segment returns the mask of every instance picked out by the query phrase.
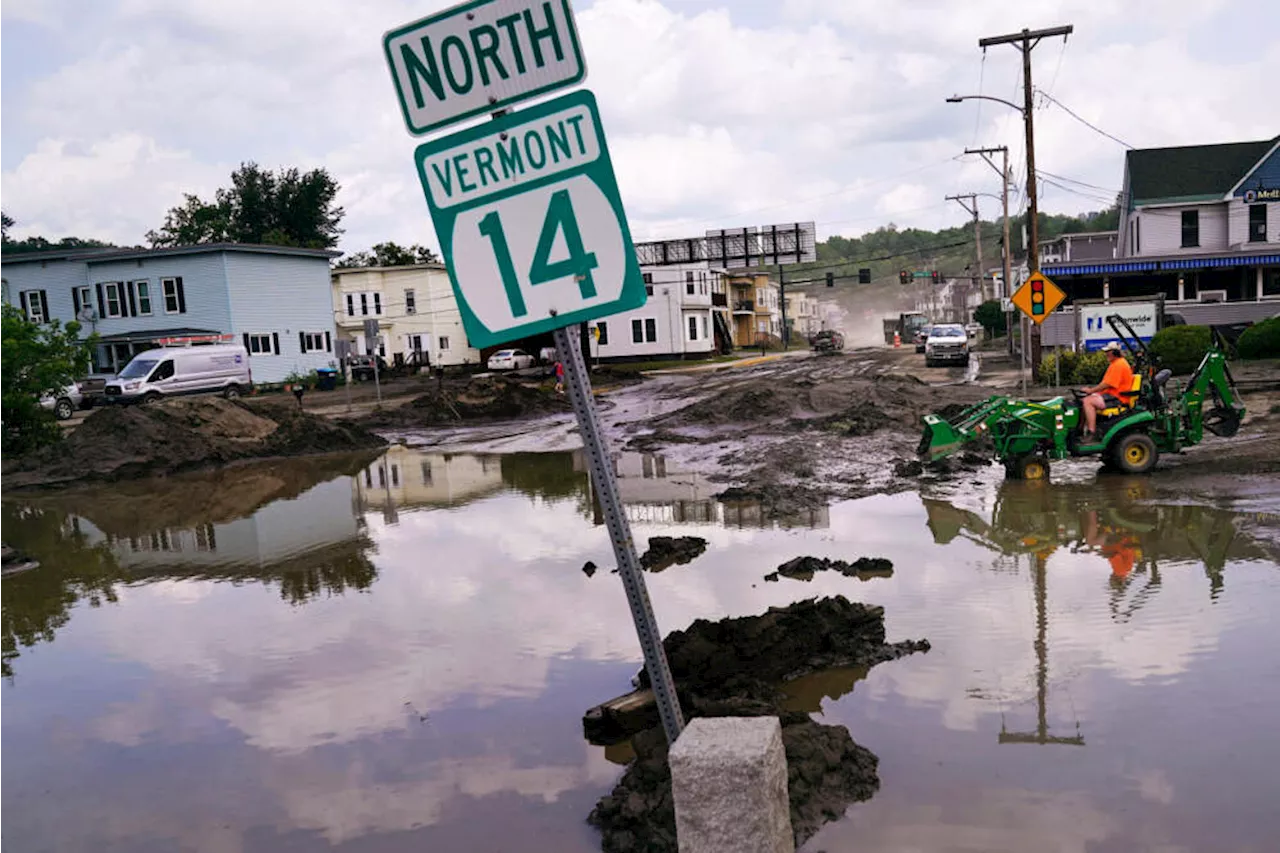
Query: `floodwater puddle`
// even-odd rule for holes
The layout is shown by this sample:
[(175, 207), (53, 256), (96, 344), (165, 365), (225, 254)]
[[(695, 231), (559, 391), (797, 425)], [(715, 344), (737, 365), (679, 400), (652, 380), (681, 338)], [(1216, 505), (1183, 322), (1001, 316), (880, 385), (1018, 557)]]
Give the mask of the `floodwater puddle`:
[[(3, 580), (3, 803), (6, 839), (20, 849), (432, 849), (594, 851), (601, 839), (584, 818), (620, 777), (630, 746), (593, 747), (582, 738), (582, 712), (627, 690), (641, 656), (583, 460), (578, 453), (473, 455), (397, 446), (382, 454), (239, 465), (216, 472), (4, 500), (3, 537), (40, 566)], [(716, 500), (723, 488), (660, 454), (623, 454), (615, 472), (640, 550), (649, 536), (697, 535), (710, 543), (705, 555), (647, 578), (663, 631), (832, 594), (884, 606), (889, 640), (928, 637), (933, 650), (874, 667), (819, 672), (786, 684), (787, 708), (848, 730), (879, 759), (880, 791), (819, 831), (802, 849), (957, 849), (1266, 849), (1280, 831), (1273, 805), (1280, 746), (1273, 734), (1280, 662), (1271, 625), (1280, 603), (1275, 540), (1253, 534), (1258, 515), (1169, 500), (1137, 480), (949, 485), (849, 501), (770, 521), (757, 504)], [(797, 556), (891, 559), (893, 574), (862, 581), (833, 572), (767, 584), (762, 576)]]

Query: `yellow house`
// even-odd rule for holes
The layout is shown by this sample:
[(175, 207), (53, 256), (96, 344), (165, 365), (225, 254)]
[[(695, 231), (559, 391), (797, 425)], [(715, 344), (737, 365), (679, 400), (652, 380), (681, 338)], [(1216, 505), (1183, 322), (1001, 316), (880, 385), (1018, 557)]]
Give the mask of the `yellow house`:
[(730, 275), (729, 283), (730, 295), (729, 300), (733, 323), (734, 346), (746, 348), (758, 346), (762, 337), (776, 343), (780, 335), (780, 305), (778, 284), (770, 279), (767, 273), (739, 272)]

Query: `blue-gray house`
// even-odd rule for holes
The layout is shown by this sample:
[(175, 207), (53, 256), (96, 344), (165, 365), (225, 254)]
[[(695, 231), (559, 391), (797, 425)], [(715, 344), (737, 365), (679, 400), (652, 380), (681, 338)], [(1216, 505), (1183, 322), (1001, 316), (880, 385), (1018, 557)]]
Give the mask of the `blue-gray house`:
[(5, 256), (2, 263), (4, 300), (21, 308), (32, 321), (79, 320), (87, 333), (96, 332), (100, 338), (94, 359), (95, 373), (116, 373), (135, 353), (151, 347), (164, 338), (213, 334), (233, 335), (246, 345), (255, 382), (279, 382), (294, 371), (305, 372), (333, 363), (335, 330), (329, 263), (338, 252), (267, 245), (211, 244), (157, 249), (67, 250)]

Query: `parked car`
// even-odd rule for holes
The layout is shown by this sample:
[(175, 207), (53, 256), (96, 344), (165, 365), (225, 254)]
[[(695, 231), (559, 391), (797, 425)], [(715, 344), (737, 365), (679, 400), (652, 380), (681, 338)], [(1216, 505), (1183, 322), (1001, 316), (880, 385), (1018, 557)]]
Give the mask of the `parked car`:
[(41, 398), (40, 405), (46, 409), (52, 409), (57, 419), (62, 420), (69, 419), (81, 406), (83, 402), (83, 396), (78, 383), (71, 383), (63, 388), (56, 394), (52, 394)]
[[(375, 377), (375, 356), (365, 355), (355, 355), (350, 357), (349, 362), (352, 378), (357, 381), (373, 381)], [(379, 354), (376, 358), (376, 370), (379, 379), (386, 375), (387, 367), (386, 361)]]
[(533, 356), (521, 350), (515, 349), (504, 349), (495, 353), (488, 359), (487, 366), (488, 370), (512, 370), (527, 369), (533, 366), (535, 361)]
[(964, 327), (959, 324), (939, 324), (931, 327), (925, 346), (925, 365), (931, 367), (941, 363), (956, 362), (967, 365), (969, 361), (969, 346), (968, 337)]
[(539, 362), (545, 365), (552, 365), (558, 360), (555, 347), (544, 347), (539, 352)]
[(221, 393), (230, 400), (250, 391), (253, 385), (248, 353), (244, 346), (236, 344), (209, 344), (193, 346), (164, 347), (147, 350), (135, 356), (117, 376), (107, 382), (104, 388), (104, 400), (108, 403), (149, 402), (165, 397), (205, 393)]
[(923, 354), (926, 350), (926, 343), (932, 326), (926, 325), (919, 328), (914, 335), (915, 352)]

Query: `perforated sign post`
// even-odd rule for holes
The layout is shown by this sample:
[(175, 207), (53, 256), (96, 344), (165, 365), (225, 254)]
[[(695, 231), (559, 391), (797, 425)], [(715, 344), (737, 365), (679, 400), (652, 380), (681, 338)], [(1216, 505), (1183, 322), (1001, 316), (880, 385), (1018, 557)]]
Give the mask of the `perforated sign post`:
[[(414, 159), (469, 341), (473, 347), (483, 348), (550, 331), (565, 372), (565, 383), (578, 423), (591, 474), (633, 618), (665, 734), (673, 744), (683, 728), (682, 715), (628, 521), (623, 510), (608, 445), (601, 426), (577, 335), (577, 324), (643, 306), (646, 294), (593, 94), (581, 90), (419, 146)], [(405, 85), (395, 65), (393, 45), (419, 31), (412, 26), (388, 34), (384, 43), (411, 132), (417, 132), (482, 111), (496, 111), (503, 101), (490, 99), (482, 108), (451, 112), (452, 119), (421, 119), (405, 101)], [(528, 3), (549, 21), (558, 9), (564, 13), (563, 44), (571, 36), (576, 56), (577, 42), (569, 2)], [(532, 41), (529, 50), (552, 37), (529, 24), (529, 10), (514, 19), (514, 11), (493, 23), (517, 27), (522, 20)], [(456, 33), (440, 42), (440, 60), (460, 54), (466, 45)], [(459, 7), (456, 12), (494, 6), (516, 8), (517, 4), (496, 0)], [(464, 14), (474, 44), (475, 20)], [(428, 37), (422, 36), (421, 47), (429, 53)], [(435, 71), (415, 71), (424, 80)], [(505, 102), (531, 96), (526, 92)]]

